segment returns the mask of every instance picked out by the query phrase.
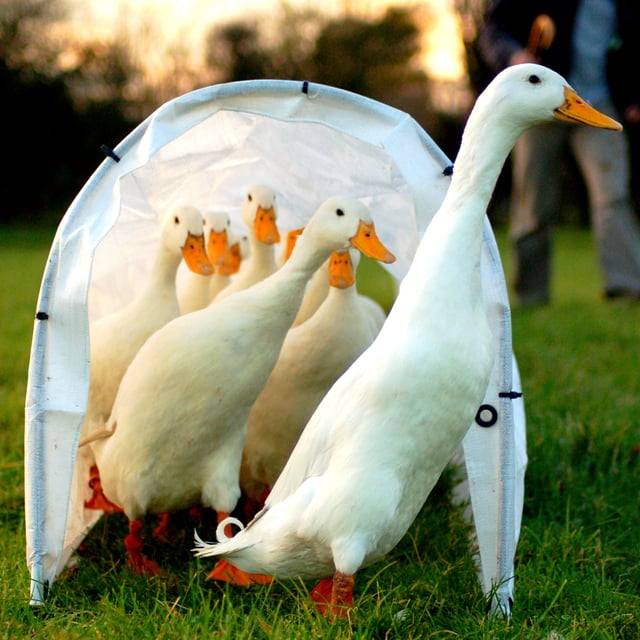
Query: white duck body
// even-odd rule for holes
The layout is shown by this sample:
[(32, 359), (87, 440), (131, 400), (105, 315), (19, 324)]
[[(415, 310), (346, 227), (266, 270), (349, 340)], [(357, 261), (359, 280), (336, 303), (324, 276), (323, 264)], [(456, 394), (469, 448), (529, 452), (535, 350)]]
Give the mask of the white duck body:
[[(204, 273), (212, 271), (205, 253), (202, 215), (196, 208), (184, 206), (166, 213), (162, 220), (160, 240), (148, 281), (140, 293), (125, 307), (92, 323), (90, 327), (90, 350), (91, 356), (90, 388), (85, 421), (83, 425), (83, 436), (86, 437), (96, 430), (102, 429), (109, 416), (122, 377), (135, 355), (149, 336), (180, 314), (176, 291), (176, 275), (179, 264), (187, 252), (191, 270), (198, 269)], [(91, 458), (88, 448), (82, 447), (82, 453)], [(188, 250), (188, 243), (194, 248)]]
[(551, 120), (565, 101), (565, 80), (557, 74), (539, 65), (519, 65), (500, 73), (478, 99), (466, 126), (452, 181), (444, 201), (426, 231), (394, 305), (376, 340), (331, 388), (308, 423), (259, 515), (236, 536), (211, 546), (199, 541), (198, 555), (222, 557), (243, 571), (286, 577), (314, 578), (334, 574), (334, 590), (340, 580), (385, 555), (405, 534), (468, 429), (485, 394), (493, 362), (494, 346), (483, 304), (480, 269), (483, 218), (500, 169), (519, 134), (532, 125)]
[(376, 336), (386, 320), (387, 315), (382, 307), (378, 302), (364, 294), (358, 294), (358, 296), (361, 308), (366, 312), (370, 328), (374, 332)]
[(240, 271), (230, 284), (217, 293), (214, 299), (216, 303), (229, 295), (247, 288), (273, 274), (277, 269), (275, 250), (275, 245), (280, 238), (276, 225), (277, 210), (275, 193), (268, 187), (261, 185), (252, 185), (248, 190), (241, 208), (241, 216), (248, 228), (249, 246), (249, 259), (243, 263)]
[[(363, 307), (353, 279), (351, 285), (331, 286), (328, 295), (318, 310), (305, 323), (289, 329), (276, 365), (250, 412), (240, 477), (241, 489), (253, 499), (257, 499), (275, 482), (305, 425), (322, 398), (335, 381), (372, 342), (377, 334), (371, 325), (368, 307)], [(360, 253), (350, 249), (352, 269), (356, 270)], [(325, 281), (329, 281), (327, 263), (315, 273), (321, 273)]]
[(145, 514), (170, 512), (200, 503), (219, 512), (231, 512), (239, 496), (239, 468), (249, 411), (275, 364), (282, 344), (302, 298), (306, 281), (332, 251), (360, 241), (359, 220), (370, 221), (367, 208), (355, 199), (335, 198), (325, 202), (311, 219), (290, 260), (275, 274), (250, 288), (199, 311), (179, 317), (152, 336), (138, 353), (123, 378), (109, 422), (114, 435), (96, 443), (96, 456), (104, 493), (110, 501), (120, 506), (132, 521)]

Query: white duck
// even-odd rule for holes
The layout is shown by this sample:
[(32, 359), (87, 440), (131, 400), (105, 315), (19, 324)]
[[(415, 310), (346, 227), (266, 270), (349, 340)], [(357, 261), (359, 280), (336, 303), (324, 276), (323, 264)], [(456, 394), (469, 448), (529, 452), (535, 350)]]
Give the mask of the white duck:
[(273, 275), (252, 287), (205, 308), (180, 317), (166, 325), (149, 339), (135, 357), (122, 380), (108, 425), (113, 435), (95, 443), (94, 449), (105, 495), (109, 500), (122, 508), (130, 520), (130, 533), (126, 541), (130, 562), (136, 570), (153, 572), (158, 569), (141, 555), (140, 520), (146, 513), (167, 513), (200, 504), (225, 516), (233, 509), (240, 495), (239, 471), (249, 412), (275, 364), (281, 347), (302, 298), (306, 281), (333, 250), (353, 245), (372, 257), (390, 262), (394, 258), (377, 238), (368, 209), (357, 200), (350, 198), (332, 198), (325, 202), (311, 218), (289, 261)]
[(230, 284), (220, 291), (214, 299), (216, 303), (235, 292), (245, 289), (274, 273), (277, 269), (274, 245), (279, 242), (280, 236), (276, 223), (277, 214), (276, 197), (272, 189), (262, 185), (253, 185), (248, 190), (241, 207), (241, 216), (249, 230), (249, 239), (250, 249), (249, 258), (243, 265), (240, 271)]
[(318, 270), (331, 285), (328, 295), (316, 313), (306, 322), (288, 331), (276, 365), (250, 412), (240, 477), (240, 488), (254, 501), (260, 501), (265, 493), (274, 483), (292, 450), (303, 428), (322, 398), (334, 382), (371, 343), (379, 331), (371, 326), (369, 308), (363, 305), (355, 286), (355, 273), (360, 255), (357, 250), (333, 252), (328, 265)]
[[(198, 209), (190, 206), (181, 206), (166, 212), (161, 221), (160, 238), (154, 262), (147, 283), (137, 296), (125, 307), (92, 323), (90, 327), (90, 386), (86, 414), (82, 429), (82, 443), (86, 443), (102, 429), (110, 414), (120, 381), (129, 364), (146, 339), (158, 329), (179, 315), (175, 281), (178, 267), (183, 258), (191, 270), (201, 274), (209, 274), (213, 270), (205, 252), (202, 215)], [(93, 457), (89, 446), (83, 446), (80, 451), (92, 463)], [(100, 506), (89, 501), (87, 507)]]
[[(231, 223), (228, 214), (221, 212), (210, 212), (203, 213), (203, 229), (207, 255), (213, 267), (212, 273), (221, 273), (220, 269), (229, 258), (229, 236), (231, 232)], [(178, 288), (178, 300), (181, 314), (201, 309), (208, 305), (211, 298), (212, 274), (201, 274), (190, 270), (184, 275), (182, 286)]]
[(485, 393), (493, 363), (494, 344), (483, 304), (480, 265), (483, 220), (498, 174), (517, 137), (529, 127), (554, 118), (619, 130), (619, 124), (585, 104), (558, 74), (542, 66), (529, 64), (512, 67), (499, 74), (478, 99), (467, 123), (448, 193), (425, 233), (395, 303), (377, 339), (332, 387), (310, 420), (261, 511), (247, 527), (232, 538), (226, 538), (222, 525), (218, 527), (219, 544), (207, 544), (197, 539), (197, 555), (224, 558), (241, 570), (284, 578), (293, 577), (311, 578), (334, 576), (324, 605), (331, 616), (346, 616), (351, 602), (355, 571), (381, 558), (402, 539), (474, 419)]

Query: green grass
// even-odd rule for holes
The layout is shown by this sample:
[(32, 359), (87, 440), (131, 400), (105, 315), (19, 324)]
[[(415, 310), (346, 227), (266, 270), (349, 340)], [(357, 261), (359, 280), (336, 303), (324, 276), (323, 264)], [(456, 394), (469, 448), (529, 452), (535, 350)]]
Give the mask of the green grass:
[[(307, 586), (291, 581), (243, 590), (208, 582), (204, 577), (211, 564), (195, 560), (190, 553), (193, 523), (185, 519), (173, 545), (155, 545), (149, 550), (164, 567), (165, 577), (145, 580), (132, 576), (126, 568), (122, 543), (126, 523), (119, 515), (102, 519), (84, 542), (78, 567), (63, 574), (51, 588), (46, 606), (35, 610), (28, 606), (28, 574), (26, 569), (23, 504), (23, 408), (33, 316), (51, 232), (0, 230), (0, 280), (2, 324), (0, 342), (0, 638), (372, 638), (637, 639), (640, 635), (640, 384), (638, 372), (640, 305), (601, 302), (599, 277), (589, 233), (562, 229), (558, 234), (554, 302), (548, 308), (513, 310), (514, 346), (521, 370), (527, 410), (529, 455), (523, 528), (517, 552), (515, 608), (511, 621), (487, 618), (467, 545), (468, 527), (450, 503), (451, 475), (444, 476), (405, 538), (384, 561), (358, 574), (355, 595), (356, 607), (352, 621), (332, 624), (314, 613), (306, 597)], [(509, 255), (503, 236), (499, 236), (504, 255)]]

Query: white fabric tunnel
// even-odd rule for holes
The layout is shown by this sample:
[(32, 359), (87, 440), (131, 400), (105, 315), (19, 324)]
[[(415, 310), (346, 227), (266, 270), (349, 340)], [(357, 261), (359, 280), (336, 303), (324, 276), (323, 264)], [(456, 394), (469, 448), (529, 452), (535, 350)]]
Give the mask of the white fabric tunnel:
[[(266, 183), (278, 193), (278, 226), (283, 230), (301, 227), (321, 202), (332, 195), (351, 195), (369, 206), (381, 239), (398, 257), (394, 264), (385, 266), (397, 281), (403, 279), (422, 234), (446, 193), (450, 161), (424, 130), (407, 113), (349, 92), (307, 82), (259, 80), (218, 85), (194, 91), (164, 104), (126, 137), (100, 165), (66, 211), (54, 238), (42, 280), (33, 334), (25, 414), (25, 492), (27, 560), (31, 578), (30, 603), (43, 603), (46, 587), (54, 582), (101, 513), (83, 508), (87, 471), (77, 457), (80, 430), (86, 408), (89, 379), (89, 321), (123, 306), (132, 296), (150, 266), (149, 256), (159, 235), (159, 214), (180, 203), (231, 213), (233, 228), (243, 231), (239, 205), (248, 184)], [(475, 526), (479, 575), (484, 592), (492, 597), (492, 608), (509, 615), (513, 598), (514, 558), (520, 527), (526, 459), (525, 414), (516, 364), (512, 353), (510, 311), (502, 266), (489, 221), (485, 220), (482, 265), (485, 302), (495, 335), (496, 364), (478, 423), (472, 425), (462, 447), (467, 481), (460, 486)]]

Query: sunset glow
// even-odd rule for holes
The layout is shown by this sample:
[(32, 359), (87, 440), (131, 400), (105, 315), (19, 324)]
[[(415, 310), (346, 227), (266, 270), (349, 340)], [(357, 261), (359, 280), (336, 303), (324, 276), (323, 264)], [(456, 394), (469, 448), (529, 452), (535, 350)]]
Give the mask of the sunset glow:
[[(114, 0), (108, 3), (101, 0), (70, 0), (74, 24), (81, 25), (85, 34), (107, 35), (124, 24), (132, 31), (151, 23), (158, 31), (157, 35), (167, 47), (176, 42), (184, 45), (188, 42), (192, 48), (196, 49), (205, 32), (212, 24), (245, 17), (267, 16), (281, 3), (277, 0), (184, 0), (178, 3), (172, 0)], [(464, 75), (464, 54), (460, 37), (459, 22), (455, 13), (452, 0), (426, 0), (417, 6), (425, 6), (435, 19), (435, 26), (423, 36), (423, 65), (432, 78), (455, 81)], [(363, 16), (377, 16), (389, 6), (405, 6), (412, 4), (406, 0), (326, 0), (321, 7), (329, 14), (351, 13)], [(309, 0), (288, 0), (295, 7), (317, 8), (317, 3)]]

